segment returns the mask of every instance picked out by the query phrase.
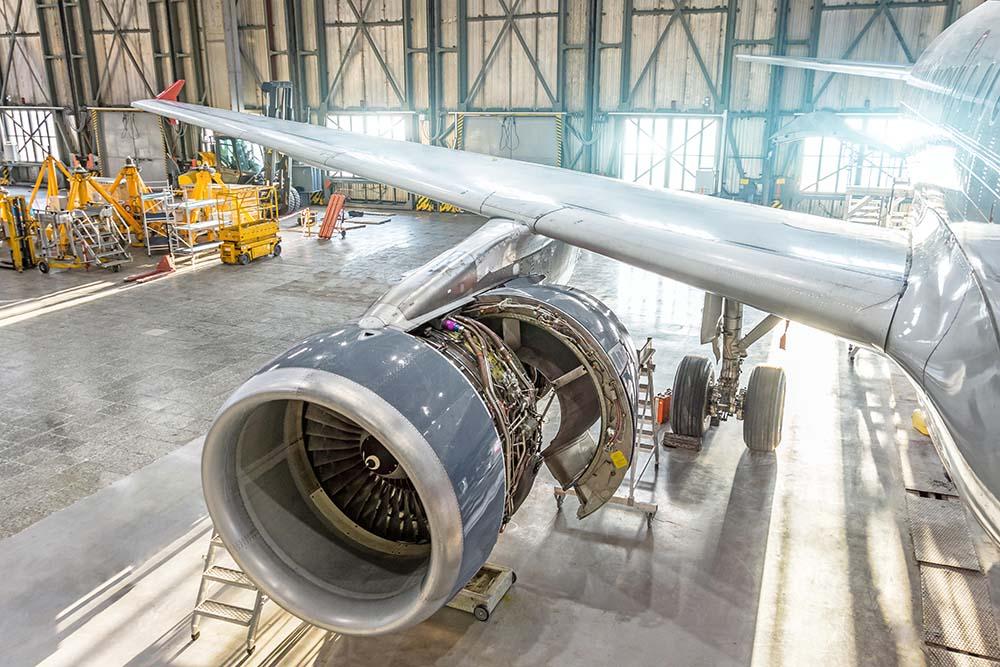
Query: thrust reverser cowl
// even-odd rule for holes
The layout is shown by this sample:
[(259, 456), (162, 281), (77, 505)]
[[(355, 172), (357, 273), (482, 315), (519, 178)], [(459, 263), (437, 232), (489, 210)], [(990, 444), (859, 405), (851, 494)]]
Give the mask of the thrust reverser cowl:
[(459, 370), (419, 338), (389, 329), (372, 332), (349, 325), (333, 332), (311, 337), (266, 366), (227, 401), (206, 439), (202, 472), (207, 504), (216, 526), (235, 559), (277, 603), (295, 615), (333, 631), (362, 635), (383, 634), (421, 622), (446, 603), (478, 570), (496, 543), (504, 509), (504, 461), (499, 437), (485, 405)]

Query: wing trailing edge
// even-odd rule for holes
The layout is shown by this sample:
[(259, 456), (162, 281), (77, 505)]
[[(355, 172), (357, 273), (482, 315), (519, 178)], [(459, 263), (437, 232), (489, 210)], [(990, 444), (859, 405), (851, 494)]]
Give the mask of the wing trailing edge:
[(822, 58), (812, 58), (792, 56), (763, 56), (742, 54), (737, 56), (740, 60), (771, 65), (868, 77), (895, 80), (905, 80), (910, 76), (911, 66), (903, 64), (892, 64)]
[(895, 230), (848, 225), (842, 221), (635, 184), (571, 170), (503, 159), (481, 154), (345, 132), (325, 127), (164, 100), (143, 100), (132, 103), (137, 108), (272, 148), (298, 161), (326, 170), (339, 170), (445, 202), (489, 218), (499, 218), (526, 225), (535, 232), (745, 303), (755, 308), (881, 348), (905, 279), (909, 250), (909, 235)]

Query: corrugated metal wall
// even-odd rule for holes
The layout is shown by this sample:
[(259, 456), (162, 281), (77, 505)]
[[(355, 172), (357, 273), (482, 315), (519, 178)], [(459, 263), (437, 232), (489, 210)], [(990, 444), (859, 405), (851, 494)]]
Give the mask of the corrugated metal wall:
[(420, 137), (446, 145), (451, 139), (453, 111), (547, 111), (567, 114), (563, 165), (612, 174), (617, 149), (614, 112), (727, 113), (723, 186), (736, 190), (742, 178), (772, 178), (794, 168), (794, 154), (766, 159), (768, 137), (795, 112), (817, 108), (886, 110), (896, 102), (898, 85), (855, 78), (779, 70), (732, 59), (738, 53), (782, 53), (897, 62), (912, 61), (949, 22), (977, 5), (979, 0), (607, 0), (259, 0), (0, 0), (0, 90), (12, 102), (66, 107), (62, 128), (67, 150), (91, 152), (85, 109), (125, 105), (182, 77), (189, 81), (183, 99), (222, 106), (238, 103), (252, 109), (260, 105), (259, 83), (271, 79), (290, 79), (297, 86), (299, 117), (319, 122), (336, 110), (408, 110), (420, 113)]

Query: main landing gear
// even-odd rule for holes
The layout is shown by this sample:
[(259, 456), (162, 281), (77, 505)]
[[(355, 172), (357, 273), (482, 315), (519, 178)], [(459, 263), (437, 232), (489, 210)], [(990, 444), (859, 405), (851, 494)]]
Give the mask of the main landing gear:
[(752, 369), (746, 389), (739, 388), (741, 370), (748, 348), (783, 320), (770, 314), (748, 333), (742, 337), (743, 304), (706, 293), (701, 335), (703, 344), (711, 342), (717, 359), (721, 358), (719, 377), (715, 377), (712, 360), (705, 356), (691, 355), (683, 357), (675, 375), (671, 402), (670, 421), (674, 433), (683, 436), (701, 438), (709, 428), (730, 417), (743, 420), (743, 437), (747, 447), (755, 451), (773, 451), (780, 442), (787, 380), (782, 368), (762, 364)]

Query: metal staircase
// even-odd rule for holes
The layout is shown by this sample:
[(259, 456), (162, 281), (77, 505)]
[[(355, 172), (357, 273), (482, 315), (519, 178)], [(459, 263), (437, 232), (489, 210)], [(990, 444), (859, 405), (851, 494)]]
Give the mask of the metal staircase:
[[(220, 556), (228, 556), (228, 552), (217, 532), (213, 531), (205, 561), (195, 605), (192, 615), (191, 638), (195, 641), (200, 635), (200, 622), (204, 617), (226, 622), (247, 628), (246, 641), (246, 651), (248, 655), (253, 652), (262, 607), (267, 598), (249, 577), (233, 563), (219, 564)], [(233, 603), (234, 589), (253, 592), (253, 603), (249, 606), (242, 606)], [(226, 595), (227, 601), (218, 600), (219, 595)], [(209, 597), (210, 586), (214, 597)]]
[(880, 198), (869, 195), (864, 195), (859, 197), (849, 194), (847, 198), (846, 210), (844, 218), (849, 222), (877, 226), (882, 226), (884, 201)]
[(75, 246), (80, 250), (82, 261), (114, 270), (119, 266), (130, 261), (131, 257), (128, 251), (129, 240), (120, 230), (110, 207), (104, 207), (98, 211), (89, 213), (83, 209), (71, 211), (72, 221), (71, 228)]

